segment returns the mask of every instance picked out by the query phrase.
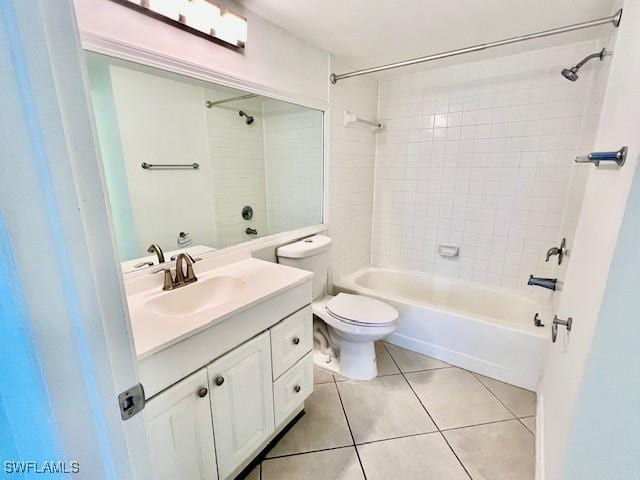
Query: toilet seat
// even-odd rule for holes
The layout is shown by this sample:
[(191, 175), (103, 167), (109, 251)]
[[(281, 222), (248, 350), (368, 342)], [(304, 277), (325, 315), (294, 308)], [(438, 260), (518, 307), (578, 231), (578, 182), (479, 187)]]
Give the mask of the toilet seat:
[(363, 327), (380, 327), (392, 325), (398, 319), (398, 312), (392, 307), (385, 303), (378, 300), (360, 295), (356, 295), (340, 293), (327, 302), (325, 306), (327, 313), (337, 320), (343, 322), (353, 325)]

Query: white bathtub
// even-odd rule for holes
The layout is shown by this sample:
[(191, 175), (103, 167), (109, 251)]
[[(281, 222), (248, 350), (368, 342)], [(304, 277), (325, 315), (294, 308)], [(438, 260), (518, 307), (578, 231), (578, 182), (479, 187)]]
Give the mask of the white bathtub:
[(386, 340), (391, 343), (444, 361), (463, 368), (531, 390), (536, 390), (547, 356), (550, 340), (549, 326), (535, 327), (533, 321), (535, 313), (539, 312), (544, 324), (551, 323), (547, 309), (525, 295), (505, 289), (483, 286), (439, 276), (374, 267), (366, 267), (340, 280), (335, 286), (337, 291), (362, 294), (383, 300), (395, 307), (400, 313), (397, 331)]

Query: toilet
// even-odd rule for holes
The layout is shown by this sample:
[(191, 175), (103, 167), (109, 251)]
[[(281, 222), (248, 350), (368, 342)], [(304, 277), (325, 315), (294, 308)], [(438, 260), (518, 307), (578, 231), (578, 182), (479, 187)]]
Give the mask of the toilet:
[(318, 366), (351, 379), (366, 380), (376, 377), (377, 368), (374, 342), (386, 337), (395, 331), (398, 312), (391, 306), (381, 301), (365, 296), (339, 293), (335, 296), (327, 295), (327, 278), (331, 240), (328, 236), (317, 235), (277, 248), (278, 263), (314, 272), (312, 287), (314, 323), (314, 362)]

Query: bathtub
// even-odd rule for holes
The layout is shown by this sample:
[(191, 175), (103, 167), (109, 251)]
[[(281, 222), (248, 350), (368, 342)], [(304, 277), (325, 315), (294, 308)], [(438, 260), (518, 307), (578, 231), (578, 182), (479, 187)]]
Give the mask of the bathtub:
[(532, 319), (537, 311), (545, 324), (550, 323), (549, 310), (525, 295), (510, 290), (479, 285), (435, 275), (368, 266), (340, 280), (335, 286), (336, 291), (360, 294), (380, 299), (395, 307), (399, 314), (397, 331), (385, 340), (395, 345), (436, 358), (462, 368), (531, 390), (536, 390), (547, 356), (550, 343), (549, 326), (535, 327)]

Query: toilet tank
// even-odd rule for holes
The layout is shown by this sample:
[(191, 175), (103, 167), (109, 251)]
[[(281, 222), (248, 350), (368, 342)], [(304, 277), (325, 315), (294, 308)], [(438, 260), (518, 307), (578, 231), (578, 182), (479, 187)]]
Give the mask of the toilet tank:
[(327, 289), (329, 254), (331, 243), (331, 238), (322, 235), (318, 235), (279, 247), (276, 251), (278, 263), (313, 272), (314, 276), (312, 282), (312, 294), (314, 300), (321, 298), (326, 295)]

